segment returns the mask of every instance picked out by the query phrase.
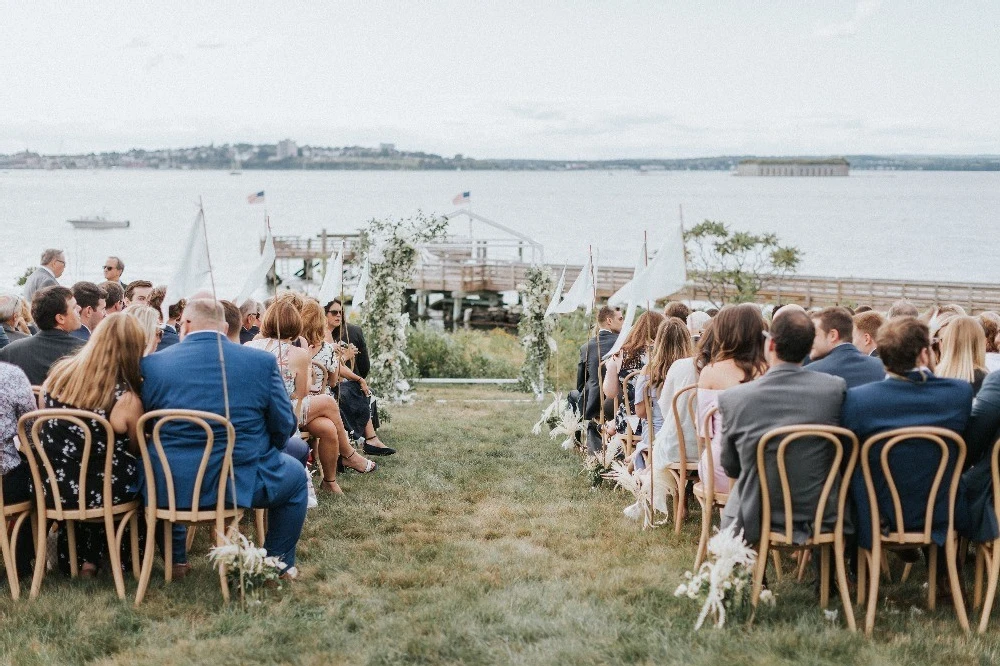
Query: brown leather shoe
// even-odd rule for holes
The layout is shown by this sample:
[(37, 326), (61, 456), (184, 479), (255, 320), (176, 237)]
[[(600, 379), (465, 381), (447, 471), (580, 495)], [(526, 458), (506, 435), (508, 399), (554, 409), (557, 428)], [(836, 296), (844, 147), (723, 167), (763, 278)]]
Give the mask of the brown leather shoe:
[(190, 563), (183, 563), (181, 564), (176, 564), (172, 565), (172, 580), (178, 580), (183, 579), (191, 571), (192, 567)]

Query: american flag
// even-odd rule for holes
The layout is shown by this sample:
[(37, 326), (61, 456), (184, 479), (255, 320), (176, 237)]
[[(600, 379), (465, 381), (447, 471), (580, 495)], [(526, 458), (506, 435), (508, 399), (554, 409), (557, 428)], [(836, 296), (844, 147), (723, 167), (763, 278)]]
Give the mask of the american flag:
[(265, 191), (258, 191), (260, 192), (253, 193), (247, 196), (247, 200), (249, 204), (261, 203), (265, 201)]
[(466, 191), (460, 193), (454, 197), (452, 201), (453, 205), (458, 205), (470, 203), (470, 191)]

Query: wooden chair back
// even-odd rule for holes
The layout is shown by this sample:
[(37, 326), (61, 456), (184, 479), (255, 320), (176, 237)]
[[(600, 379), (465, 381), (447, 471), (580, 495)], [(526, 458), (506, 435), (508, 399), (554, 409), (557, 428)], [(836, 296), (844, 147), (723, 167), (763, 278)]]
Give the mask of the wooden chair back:
[(316, 361), (311, 361), (312, 382), (310, 380), (310, 393), (315, 394), (325, 394), (330, 386), (330, 374), (326, 367)]
[[(793, 516), (792, 495), (789, 482), (786, 456), (788, 448), (791, 444), (804, 438), (818, 438), (826, 440), (834, 449), (834, 456), (821, 491), (813, 522), (812, 541), (819, 542), (822, 536), (832, 538), (835, 533), (823, 530), (824, 515), (828, 500), (833, 487), (840, 476), (841, 482), (837, 500), (837, 522), (835, 530), (842, 529), (850, 478), (856, 464), (858, 453), (858, 439), (850, 430), (834, 426), (808, 424), (779, 427), (764, 434), (759, 441), (757, 451), (757, 464), (761, 495), (761, 533), (767, 532), (773, 542), (793, 544)], [(774, 454), (776, 458), (782, 502), (785, 519), (785, 534), (773, 532), (771, 528), (771, 495), (765, 458), (768, 444), (777, 437), (781, 439)], [(846, 464), (842, 466), (845, 456), (845, 440), (848, 448)]]
[(31, 515), (35, 504), (30, 500), (23, 501), (11, 504), (7, 503), (4, 492), (3, 475), (0, 475), (0, 517), (4, 522), (4, 529), (0, 531), (0, 550), (2, 554), (12, 599), (16, 601), (20, 596), (20, 583), (17, 570), (16, 547), (21, 528), (25, 520)]
[[(686, 404), (686, 409), (688, 417), (690, 423), (696, 424), (696, 416), (697, 384), (695, 383), (684, 387), (675, 392), (671, 402), (671, 409), (678, 437), (679, 457), (679, 462), (683, 471), (688, 463), (687, 446), (679, 403), (680, 399), (688, 393)], [(699, 443), (695, 442), (697, 448)]]
[[(155, 510), (156, 517), (173, 522), (191, 520), (211, 520), (216, 514), (222, 516), (226, 508), (233, 449), (235, 442), (235, 431), (231, 423), (223, 416), (205, 411), (175, 409), (171, 410), (157, 410), (146, 413), (139, 420), (137, 426), (140, 451), (142, 458), (147, 488), (147, 506)], [(202, 429), (205, 434), (205, 446), (195, 478), (189, 510), (178, 511), (172, 471), (160, 439), (162, 427), (171, 422), (186, 422)], [(211, 455), (215, 446), (215, 435), (211, 424), (222, 425), (226, 433), (225, 448), (214, 510), (201, 510), (201, 489)], [(156, 481), (149, 452), (150, 438), (161, 466), (167, 497), (167, 508), (159, 507)], [(151, 437), (147, 437), (146, 427), (153, 420)], [(232, 505), (231, 509), (235, 509), (235, 497)]]
[[(115, 440), (113, 428), (107, 420), (95, 413), (86, 410), (63, 408), (38, 409), (23, 415), (18, 421), (18, 433), (21, 441), (28, 445), (21, 447), (29, 464), (35, 489), (35, 498), (38, 515), (59, 521), (68, 520), (91, 520), (101, 518), (111, 519), (113, 514), (112, 491), (112, 456)], [(41, 441), (40, 432), (45, 424), (56, 421), (67, 423), (80, 429), (84, 437), (80, 460), (80, 472), (78, 478), (77, 509), (67, 509), (63, 507), (63, 498), (57, 482), (56, 472)], [(93, 509), (85, 508), (88, 486), (88, 470), (95, 464), (103, 465), (102, 507)], [(106, 448), (103, 460), (93, 459), (92, 452), (97, 438), (103, 439)], [(54, 508), (47, 508), (43, 487), (47, 487)], [(96, 423), (99, 431), (93, 432), (89, 423)]]
[(715, 416), (719, 411), (718, 406), (714, 406), (707, 411), (702, 421), (703, 428), (698, 434), (698, 447), (699, 459), (704, 458), (706, 462), (707, 472), (701, 480), (708, 503), (714, 502), (715, 488), (715, 462), (711, 444), (715, 429)]
[[(934, 508), (949, 462), (953, 457), (948, 444), (953, 444), (956, 449), (953, 472), (948, 482), (948, 523), (950, 532), (954, 521), (954, 508), (958, 486), (966, 453), (965, 443), (961, 436), (948, 429), (927, 426), (898, 428), (875, 435), (866, 440), (861, 449), (861, 466), (869, 501), (873, 535), (873, 540), (880, 539), (884, 542), (903, 544), (914, 543), (931, 543), (932, 536)], [(929, 492), (925, 509), (922, 529), (918, 531), (907, 531), (904, 523), (902, 506), (898, 491), (898, 484), (889, 463), (889, 453), (900, 443), (914, 440), (927, 441), (937, 446), (941, 454)], [(879, 464), (891, 497), (895, 529), (886, 536), (881, 536), (880, 510), (871, 470), (870, 454), (873, 448), (880, 443)]]
[[(635, 407), (634, 402), (629, 400), (629, 386), (644, 370), (640, 368), (627, 374), (621, 381), (622, 392), (621, 399), (627, 416), (631, 417), (635, 417)], [(641, 438), (629, 422), (626, 427), (626, 431), (623, 435), (626, 454), (631, 454), (635, 447), (635, 443), (641, 439)]]

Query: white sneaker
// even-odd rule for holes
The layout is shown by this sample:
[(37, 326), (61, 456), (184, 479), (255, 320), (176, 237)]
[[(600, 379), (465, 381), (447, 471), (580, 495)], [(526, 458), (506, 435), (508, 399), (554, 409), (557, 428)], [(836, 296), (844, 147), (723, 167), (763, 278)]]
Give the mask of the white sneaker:
[(307, 509), (310, 509), (318, 507), (318, 501), (315, 489), (309, 472), (307, 468), (306, 472), (307, 482)]

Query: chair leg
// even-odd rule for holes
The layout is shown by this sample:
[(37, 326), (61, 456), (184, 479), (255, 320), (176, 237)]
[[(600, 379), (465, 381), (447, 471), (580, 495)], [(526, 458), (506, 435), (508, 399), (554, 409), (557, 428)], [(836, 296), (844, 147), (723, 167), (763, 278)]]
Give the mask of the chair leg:
[(812, 550), (801, 550), (799, 553), (799, 561), (797, 575), (797, 582), (801, 583), (803, 581), (808, 563), (811, 559)]
[(267, 518), (265, 509), (255, 509), (254, 512), (257, 547), (262, 548), (264, 544), (266, 532), (266, 520)]
[(907, 562), (904, 567), (900, 580), (900, 582), (905, 583), (908, 579), (912, 571), (913, 566), (913, 562)]
[(868, 569), (868, 562), (869, 552), (860, 548), (859, 547), (857, 564), (858, 568), (857, 577), (857, 585), (856, 602), (859, 607), (865, 603), (867, 597), (866, 576)]
[(146, 536), (145, 551), (143, 555), (142, 566), (136, 593), (135, 607), (139, 606), (143, 600), (151, 577), (152, 567), (156, 549), (155, 539), (156, 525), (156, 518), (149, 512), (147, 512), (146, 521)]
[[(892, 582), (891, 573), (890, 567), (888, 561), (888, 551), (884, 550), (881, 553), (880, 561), (880, 566), (881, 574), (886, 577), (887, 582)], [(873, 570), (874, 572), (874, 565)]]
[(67, 520), (65, 523), (67, 534), (69, 561), (71, 578), (78, 577), (78, 561), (76, 541), (75, 521)]
[(970, 627), (965, 607), (960, 580), (958, 575), (957, 564), (958, 555), (957, 550), (957, 536), (953, 531), (948, 535), (945, 547), (945, 554), (949, 577), (953, 603), (961, 627), (965, 632), (969, 632)]
[(856, 624), (846, 574), (846, 568), (842, 536), (835, 541), (833, 553), (839, 592), (847, 624), (850, 631), (856, 632)]
[(12, 599), (16, 601), (19, 599), (20, 593), (16, 564), (7, 532), (5, 524), (0, 535), (0, 550), (2, 554)]
[(696, 553), (696, 557), (694, 565), (695, 573), (699, 569), (707, 553), (707, 545), (712, 519), (711, 500), (705, 497), (704, 501), (699, 500), (702, 506), (702, 521), (700, 538)]
[(775, 570), (775, 574), (776, 582), (781, 582), (783, 579), (783, 574), (781, 562), (781, 553), (776, 549), (772, 549), (771, 554), (772, 562)]
[(134, 578), (138, 581), (141, 574), (141, 567), (139, 541), (138, 528), (138, 511), (130, 517), (129, 525), (131, 554), (133, 574)]
[(110, 566), (117, 594), (120, 599), (125, 600), (125, 590), (124, 579), (121, 564), (121, 553), (120, 548), (124, 529), (126, 522), (121, 520), (117, 530), (112, 517), (106, 516), (104, 524), (106, 537), (109, 553), (109, 558)]
[(44, 515), (37, 516), (35, 534), (36, 541), (35, 546), (35, 562), (31, 587), (29, 595), (31, 599), (37, 598), (45, 571), (47, 556), (47, 538), (48, 522)]
[(986, 551), (988, 547), (986, 544), (978, 544), (976, 551), (976, 555), (974, 575), (974, 586), (973, 609), (978, 609), (982, 601), (982, 586), (984, 570), (984, 565), (991, 566), (990, 561), (987, 557)]
[(871, 552), (871, 557), (869, 561), (870, 567), (870, 579), (866, 612), (865, 627), (865, 632), (866, 636), (870, 636), (873, 630), (877, 605), (878, 591), (881, 577), (879, 574), (879, 564), (881, 561), (882, 553), (877, 534), (873, 542)]
[(938, 548), (936, 544), (931, 544), (929, 548), (928, 567), (928, 609), (932, 611), (936, 610), (937, 565), (938, 553)]
[[(982, 608), (978, 630), (980, 634), (984, 633), (988, 625), (994, 602), (998, 581), (1000, 577), (1000, 559), (996, 555), (995, 549), (993, 556), (987, 559), (989, 566), (986, 595)], [(977, 606), (981, 588), (982, 566), (983, 560), (982, 556), (985, 545), (981, 545), (977, 551), (976, 593), (977, 599)]]
[(824, 609), (828, 608), (829, 602), (830, 574), (830, 553), (831, 547), (828, 545), (820, 547), (820, 607)]
[(174, 523), (168, 520), (163, 520), (163, 532), (164, 568), (165, 582), (168, 583), (172, 582), (172, 568), (173, 564), (172, 559), (172, 534)]
[(197, 525), (192, 524), (187, 526), (186, 537), (186, 550), (191, 551), (197, 530)]
[(769, 547), (769, 540), (766, 534), (762, 534), (760, 542), (758, 546), (758, 553), (753, 572), (751, 602), (754, 607), (758, 605), (767, 563), (767, 559)]

